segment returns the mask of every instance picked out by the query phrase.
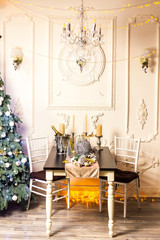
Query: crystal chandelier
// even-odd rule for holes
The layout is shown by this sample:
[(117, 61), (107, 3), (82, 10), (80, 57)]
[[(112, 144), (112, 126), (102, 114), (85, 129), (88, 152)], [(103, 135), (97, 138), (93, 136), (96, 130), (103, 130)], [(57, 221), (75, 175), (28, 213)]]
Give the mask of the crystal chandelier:
[(92, 29), (88, 30), (84, 24), (84, 23), (86, 16), (86, 12), (89, 8), (85, 8), (83, 4), (83, 0), (81, 2), (81, 6), (73, 9), (79, 12), (79, 14), (80, 28), (78, 34), (73, 31), (72, 32), (71, 24), (69, 21), (67, 25), (64, 24), (62, 36), (62, 40), (65, 44), (70, 46), (74, 50), (74, 54), (76, 58), (76, 62), (80, 68), (81, 73), (82, 72), (84, 65), (85, 67), (86, 62), (90, 60), (94, 48), (97, 47), (101, 47), (102, 41), (101, 26), (97, 27), (99, 28), (97, 30), (95, 19), (93, 24)]

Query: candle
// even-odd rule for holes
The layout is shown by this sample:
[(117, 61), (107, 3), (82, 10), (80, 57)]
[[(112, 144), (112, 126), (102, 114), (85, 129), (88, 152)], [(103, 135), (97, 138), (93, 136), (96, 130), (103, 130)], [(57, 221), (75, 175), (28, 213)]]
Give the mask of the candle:
[(63, 32), (67, 31), (66, 30), (66, 25), (64, 23)]
[(95, 32), (96, 28), (96, 20), (94, 18), (93, 28), (93, 32)]
[(85, 116), (85, 133), (87, 133), (87, 113)]
[(68, 19), (67, 29), (68, 33), (68, 37), (70, 37), (71, 33), (70, 35), (71, 31), (71, 28), (70, 19)]
[(72, 131), (74, 134), (75, 130), (75, 115), (73, 115), (73, 122)]
[(96, 132), (96, 136), (98, 137), (102, 136), (102, 125), (97, 125)]
[(62, 123), (60, 124), (59, 125), (59, 131), (61, 134), (65, 134), (65, 125), (66, 124)]
[(68, 31), (71, 31), (71, 26), (70, 21), (67, 26), (68, 27)]
[(101, 37), (101, 25), (99, 25), (99, 34)]

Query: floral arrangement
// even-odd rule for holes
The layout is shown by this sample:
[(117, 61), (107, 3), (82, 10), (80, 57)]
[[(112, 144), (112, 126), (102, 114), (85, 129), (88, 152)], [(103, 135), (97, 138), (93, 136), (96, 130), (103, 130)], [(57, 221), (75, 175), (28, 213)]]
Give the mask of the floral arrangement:
[(21, 64), (23, 60), (22, 57), (16, 56), (15, 56), (13, 60), (13, 64), (15, 71), (17, 69), (20, 64)]
[(80, 58), (76, 60), (76, 62), (80, 68), (81, 73), (83, 69), (83, 68), (86, 63), (86, 60), (85, 59), (80, 57)]
[[(96, 162), (96, 154), (95, 156), (94, 151), (91, 147), (91, 145), (87, 139), (79, 139), (81, 140), (77, 141), (75, 145), (73, 146), (71, 147), (71, 142), (69, 142), (67, 152), (67, 157), (65, 161), (62, 162), (64, 163), (71, 163), (77, 166), (90, 166), (94, 163)], [(73, 147), (73, 151), (72, 148), (72, 147)]]
[(74, 156), (70, 159), (70, 162), (76, 165), (81, 167), (82, 166), (89, 166), (96, 162), (96, 157), (94, 153), (91, 153), (87, 155), (81, 154), (83, 155), (78, 154)]

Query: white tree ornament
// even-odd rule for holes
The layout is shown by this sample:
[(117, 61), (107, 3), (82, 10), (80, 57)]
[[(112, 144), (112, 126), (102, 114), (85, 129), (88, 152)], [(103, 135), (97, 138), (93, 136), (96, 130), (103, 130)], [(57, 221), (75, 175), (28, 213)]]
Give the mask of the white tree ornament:
[(13, 201), (17, 201), (17, 196), (15, 194), (12, 198)]
[(1, 135), (2, 138), (5, 138), (6, 134), (5, 132), (2, 132)]
[(6, 116), (10, 116), (10, 112), (8, 110), (5, 114)]
[(7, 163), (5, 165), (7, 169), (10, 165), (10, 163)]
[(12, 128), (14, 126), (14, 122), (12, 121), (10, 121), (9, 124)]
[(23, 164), (28, 160), (26, 158), (22, 158), (21, 161)]

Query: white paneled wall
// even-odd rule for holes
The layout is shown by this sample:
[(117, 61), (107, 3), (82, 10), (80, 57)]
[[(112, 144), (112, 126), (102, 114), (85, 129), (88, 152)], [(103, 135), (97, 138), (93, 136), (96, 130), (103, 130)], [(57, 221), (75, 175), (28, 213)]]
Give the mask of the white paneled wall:
[[(10, 14), (12, 15), (7, 16), (3, 23), (3, 53), (4, 51), (3, 58), (3, 67), (6, 92), (11, 95), (12, 101), (12, 106), (16, 114), (16, 111), (21, 118), (23, 122), (23, 133), (33, 133), (34, 122), (33, 118), (34, 110), (33, 92), (34, 84), (34, 48), (35, 38), (34, 23), (31, 17), (30, 17), (25, 14), (14, 14), (16, 15)], [(13, 47), (19, 47), (22, 49), (23, 57), (23, 61), (19, 69), (15, 71), (12, 64), (11, 53)]]
[[(103, 133), (102, 144), (113, 148), (113, 138), (114, 134), (125, 136), (141, 137), (142, 141), (139, 167), (141, 174), (141, 194), (146, 194), (149, 196), (160, 196), (160, 155), (159, 144), (160, 140), (159, 129), (159, 95), (160, 91), (159, 82), (159, 51), (160, 47), (159, 24), (159, 5), (151, 4), (150, 7), (130, 8), (122, 10), (123, 6), (128, 3), (123, 0), (116, 2), (102, 0), (99, 7), (99, 2), (86, 0), (86, 5), (92, 6), (98, 9), (106, 9), (106, 11), (97, 11), (90, 15), (92, 19), (97, 18), (99, 22), (102, 18), (102, 33), (106, 35), (104, 49), (106, 63), (104, 71), (98, 80), (83, 86), (78, 86), (68, 82), (62, 80), (59, 66), (58, 59), (61, 48), (60, 36), (63, 25), (64, 13), (56, 10), (49, 13), (49, 7), (41, 8), (39, 4), (48, 6), (49, 2), (40, 1), (26, 12), (23, 8), (18, 5), (7, 2), (2, 6), (0, 4), (0, 34), (2, 37), (0, 40), (0, 71), (5, 82), (6, 91), (11, 97), (12, 109), (23, 121), (19, 129), (23, 137), (28, 136), (34, 136), (49, 135), (51, 145), (54, 141), (54, 133), (50, 126), (54, 125), (58, 130), (60, 122), (65, 122), (68, 126), (65, 133), (71, 133), (72, 129), (72, 118), (75, 113), (75, 128), (76, 134), (82, 133), (85, 129), (85, 116), (87, 113), (88, 121), (88, 133), (95, 132), (95, 123), (103, 125)], [(23, 61), (19, 69), (15, 71), (10, 57), (12, 48), (16, 46), (21, 47), (23, 54)], [(143, 73), (139, 59), (146, 47), (152, 53), (149, 59), (149, 66), (148, 73)], [(78, 6), (81, 1), (58, 1), (57, 6), (61, 8), (65, 8), (65, 3), (69, 6)], [(96, 139), (91, 139), (92, 144), (96, 144)], [(77, 82), (80, 82), (80, 75), (77, 75)], [(65, 11), (66, 16), (72, 14)], [(138, 1), (142, 4), (148, 1)], [(131, 0), (131, 5), (136, 3)], [(113, 11), (107, 11), (110, 7)], [(108, 20), (110, 25), (106, 24)], [(110, 23), (114, 20), (114, 24)]]

